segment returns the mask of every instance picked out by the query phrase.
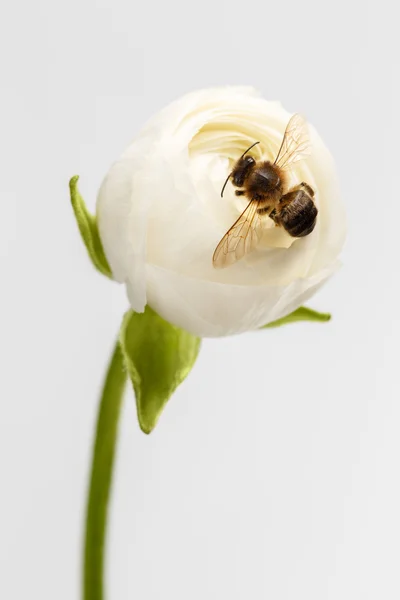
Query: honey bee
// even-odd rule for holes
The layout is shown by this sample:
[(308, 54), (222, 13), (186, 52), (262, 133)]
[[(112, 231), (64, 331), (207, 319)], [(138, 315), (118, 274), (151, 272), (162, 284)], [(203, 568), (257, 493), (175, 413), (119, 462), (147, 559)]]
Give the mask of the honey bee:
[(245, 196), (249, 201), (247, 207), (220, 241), (213, 254), (213, 265), (217, 268), (222, 268), (234, 263), (256, 247), (259, 241), (266, 218), (272, 219), (276, 225), (282, 227), (293, 237), (304, 237), (311, 233), (315, 227), (318, 211), (314, 202), (314, 190), (305, 181), (288, 190), (287, 171), (293, 164), (309, 155), (309, 143), (307, 123), (299, 114), (294, 114), (288, 122), (280, 148), (274, 163), (266, 160), (257, 161), (247, 153), (260, 142), (253, 143), (236, 162), (221, 191), (221, 198), (230, 177), (234, 186), (241, 189), (236, 190), (236, 196)]

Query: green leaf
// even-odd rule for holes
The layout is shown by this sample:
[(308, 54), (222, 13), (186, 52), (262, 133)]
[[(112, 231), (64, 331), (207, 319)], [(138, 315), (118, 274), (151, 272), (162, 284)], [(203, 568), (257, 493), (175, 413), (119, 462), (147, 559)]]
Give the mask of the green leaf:
[(189, 373), (193, 366), (199, 351), (201, 339), (167, 322), (147, 306), (144, 313), (136, 313), (130, 310), (125, 314), (120, 331), (120, 344), (123, 354), (126, 367), (134, 388), (136, 399), (138, 418), (140, 426), (143, 432), (148, 434), (153, 430), (164, 407), (173, 392)]
[(328, 313), (321, 313), (309, 308), (305, 307), (301, 307), (296, 310), (288, 315), (282, 318), (272, 322), (262, 327), (263, 328), (270, 328), (277, 327), (291, 323), (302, 321), (322, 322), (326, 322), (331, 319), (331, 315)]
[(112, 278), (112, 273), (106, 258), (98, 231), (96, 217), (90, 214), (87, 209), (83, 199), (79, 192), (77, 183), (80, 176), (73, 176), (69, 182), (71, 201), (75, 216), (77, 221), (78, 227), (90, 258), (95, 268), (108, 277)]

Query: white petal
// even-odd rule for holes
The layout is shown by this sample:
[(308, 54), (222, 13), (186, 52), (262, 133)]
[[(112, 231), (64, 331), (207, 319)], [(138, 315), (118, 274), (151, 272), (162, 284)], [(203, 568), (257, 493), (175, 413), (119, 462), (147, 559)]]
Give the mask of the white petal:
[(317, 291), (336, 269), (338, 265), (333, 265), (312, 278), (298, 279), (283, 287), (265, 285), (259, 286), (237, 286), (192, 279), (153, 265), (148, 265), (148, 302), (164, 319), (197, 335), (204, 337), (217, 337), (239, 333), (258, 328), (293, 311)]
[(143, 312), (146, 302), (146, 251), (147, 223), (151, 201), (151, 197), (147, 192), (146, 174), (151, 162), (151, 149), (154, 143), (153, 138), (142, 135), (128, 149), (116, 163), (111, 167), (100, 188), (97, 200), (97, 216), (99, 230), (106, 256), (109, 262), (114, 278), (120, 282), (129, 282), (129, 298), (133, 308), (138, 312)]

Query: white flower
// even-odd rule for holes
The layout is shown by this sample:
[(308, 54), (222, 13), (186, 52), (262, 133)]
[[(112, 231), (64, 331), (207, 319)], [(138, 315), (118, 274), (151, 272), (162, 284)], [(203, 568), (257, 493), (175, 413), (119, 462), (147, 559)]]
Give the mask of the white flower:
[(311, 153), (307, 159), (294, 165), (290, 175), (292, 183), (308, 182), (316, 192), (315, 201), (319, 210), (316, 227), (310, 235), (295, 240), (269, 220), (260, 245), (243, 259), (225, 269), (215, 269), (211, 261), (216, 245), (246, 206), (246, 199), (235, 197), (233, 186), (229, 182), (222, 199), (219, 193), (233, 163), (254, 141), (261, 141), (252, 151), (254, 157), (275, 159), (290, 115), (278, 102), (265, 101), (252, 88), (226, 87), (193, 92), (173, 103), (152, 118), (105, 177), (98, 195), (97, 211), (98, 225), (105, 252), (115, 280), (126, 283), (129, 300), (135, 312), (143, 312), (146, 302), (166, 320), (200, 336), (223, 336), (253, 329), (286, 315), (308, 300), (335, 270), (345, 234), (345, 221), (334, 165), (330, 154), (314, 129), (310, 125)]

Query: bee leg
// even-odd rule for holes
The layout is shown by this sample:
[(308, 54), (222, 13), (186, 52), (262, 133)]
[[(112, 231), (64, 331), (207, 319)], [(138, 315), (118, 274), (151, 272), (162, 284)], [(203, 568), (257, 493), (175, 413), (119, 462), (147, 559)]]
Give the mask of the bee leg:
[(274, 221), (276, 226), (278, 226), (277, 217), (277, 213), (276, 209), (274, 209), (269, 213), (269, 217)]
[(280, 198), (279, 203), (269, 214), (270, 218), (274, 221), (276, 226), (282, 226), (281, 217), (281, 211), (292, 202), (293, 198), (298, 192), (301, 187), (300, 185), (294, 187)]
[(279, 218), (279, 212), (277, 209), (273, 209), (269, 214), (269, 217), (274, 221), (275, 225), (275, 227), (282, 227), (282, 225)]
[(235, 192), (236, 196), (242, 196), (246, 193), (242, 190), (236, 190)]
[(310, 185), (304, 182), (303, 181), (300, 185), (300, 187), (304, 188), (308, 193), (311, 197), (314, 197), (314, 191)]
[(277, 214), (278, 216), (279, 211), (286, 207), (291, 202), (293, 198), (293, 194), (294, 194), (299, 191), (300, 187), (301, 186), (297, 186), (293, 188), (290, 191), (283, 195), (279, 201), (278, 207), (274, 210), (275, 214)]
[(261, 215), (266, 215), (271, 216), (270, 210), (271, 212), (271, 208), (270, 206), (266, 206), (257, 209), (257, 213)]

